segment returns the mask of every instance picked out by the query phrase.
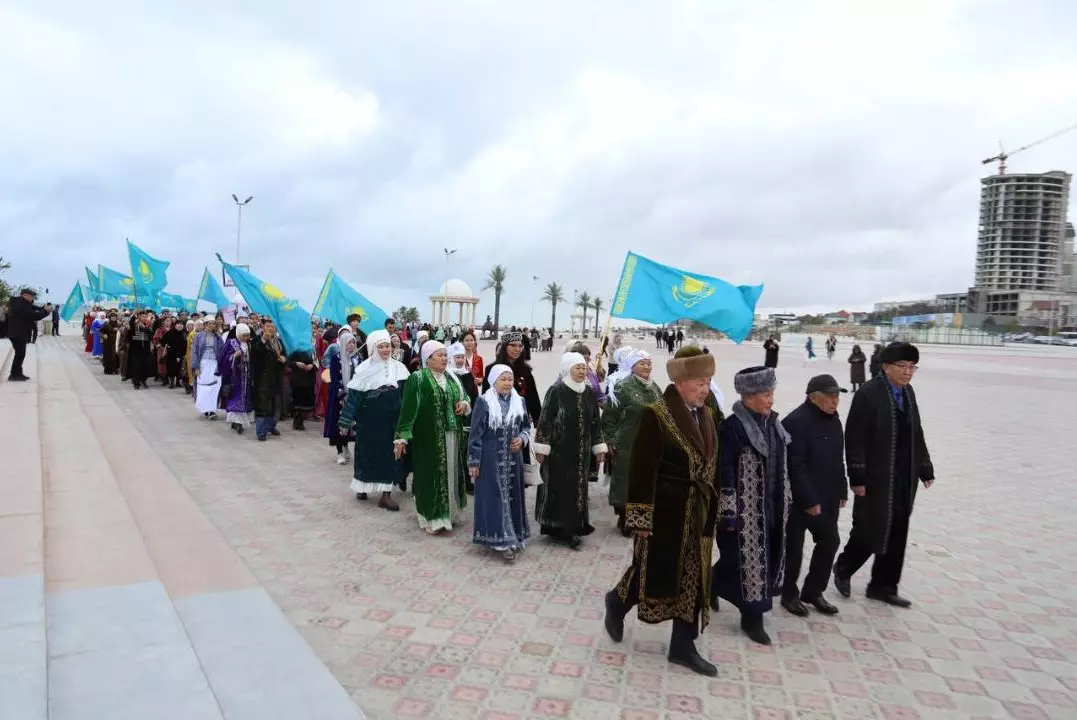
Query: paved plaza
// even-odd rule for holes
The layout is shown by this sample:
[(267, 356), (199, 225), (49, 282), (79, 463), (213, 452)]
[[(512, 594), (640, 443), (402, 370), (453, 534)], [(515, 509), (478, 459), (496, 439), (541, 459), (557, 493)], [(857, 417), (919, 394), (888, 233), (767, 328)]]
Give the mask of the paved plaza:
[[(35, 379), (16, 391), (0, 381), (5, 456), (18, 422), (34, 426), (20, 436), (41, 459), (47, 635), (48, 694), (54, 718), (128, 717), (81, 713), (52, 696), (67, 680), (55, 666), (76, 667), (53, 629), (72, 626), (73, 594), (86, 585), (48, 571), (51, 562), (100, 564), (95, 587), (140, 588), (125, 600), (164, 613), (178, 644), (159, 665), (190, 687), (191, 712), (166, 714), (142, 696), (143, 717), (369, 718), (663, 720), (698, 718), (1022, 718), (1077, 718), (1077, 454), (1077, 349), (924, 347), (915, 385), (938, 481), (917, 497), (901, 591), (915, 606), (901, 611), (863, 599), (867, 570), (854, 578), (851, 600), (827, 593), (842, 614), (798, 619), (778, 608), (767, 620), (774, 646), (754, 646), (738, 632), (738, 615), (726, 605), (699, 640), (700, 651), (718, 665), (719, 678), (706, 679), (666, 664), (669, 626), (645, 626), (630, 615), (623, 644), (612, 643), (603, 631), (603, 595), (618, 579), (630, 558), (630, 542), (619, 535), (603, 491), (592, 485), (592, 534), (576, 552), (537, 538), (513, 566), (471, 544), (469, 524), (442, 538), (420, 532), (408, 498), (399, 513), (386, 512), (348, 492), (351, 468), (338, 466), (317, 425), (261, 443), (198, 416), (186, 394), (156, 387), (137, 393), (84, 356), (79, 338), (44, 338), (32, 349), (27, 371)], [(137, 521), (125, 537), (141, 554), (111, 576), (107, 558), (49, 554), (67, 540), (49, 518), (95, 471), (111, 468), (126, 506), (66, 505), (61, 514), (131, 512)], [(783, 348), (775, 408), (784, 415), (799, 403), (808, 377), (824, 371), (847, 381), (847, 341), (832, 364), (823, 359), (805, 368), (799, 348)], [(759, 345), (712, 344), (727, 402), (733, 402), (732, 374), (763, 359)], [(5, 717), (3, 693), (17, 684), (33, 694), (41, 671), (0, 646), (0, 716)], [(173, 559), (160, 526), (177, 525), (172, 509), (212, 541)], [(292, 682), (322, 698), (325, 710), (298, 712), (283, 687)], [(561, 353), (537, 353), (533, 364), (539, 384), (552, 382)], [(0, 605), (9, 601), (4, 578), (34, 575), (0, 559)], [(262, 691), (286, 704), (244, 712), (245, 702)], [(655, 353), (656, 380), (663, 382), (665, 352), (646, 339), (633, 342)], [(236, 648), (264, 672), (254, 687)], [(191, 566), (218, 565), (210, 579), (194, 577)], [(10, 516), (9, 506), (0, 505), (0, 543)], [(258, 646), (250, 638), (266, 627), (274, 637)], [(0, 607), (0, 643), (12, 625)], [(293, 660), (271, 670), (261, 656)], [(489, 363), (494, 348), (483, 342), (481, 352)], [(147, 581), (159, 577), (167, 596)], [(157, 496), (171, 511), (154, 510)], [(291, 625), (277, 623), (276, 606)], [(14, 480), (4, 471), (0, 489)]]

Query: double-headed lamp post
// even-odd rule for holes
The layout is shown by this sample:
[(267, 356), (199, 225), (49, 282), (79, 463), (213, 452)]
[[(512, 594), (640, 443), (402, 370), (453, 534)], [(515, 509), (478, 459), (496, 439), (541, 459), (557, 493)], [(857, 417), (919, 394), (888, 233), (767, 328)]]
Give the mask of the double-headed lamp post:
[(237, 265), (240, 263), (241, 225), (242, 221), (242, 211), (244, 207), (253, 200), (253, 196), (249, 196), (242, 202), (234, 192), (231, 196), (237, 207), (236, 247), (236, 252), (235, 261)]

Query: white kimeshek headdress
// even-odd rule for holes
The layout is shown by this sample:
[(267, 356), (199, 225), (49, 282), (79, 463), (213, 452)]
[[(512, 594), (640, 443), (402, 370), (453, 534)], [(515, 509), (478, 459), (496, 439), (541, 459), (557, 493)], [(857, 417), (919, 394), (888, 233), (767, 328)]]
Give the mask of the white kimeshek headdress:
[(347, 386), (350, 390), (363, 391), (369, 391), (385, 386), (394, 386), (399, 382), (407, 380), (409, 373), (406, 367), (398, 361), (391, 358), (383, 361), (377, 349), (380, 344), (391, 344), (390, 334), (385, 330), (377, 330), (370, 333), (367, 339), (368, 358), (357, 367)]
[(510, 390), (510, 398), (508, 410), (503, 415), (499, 395), (495, 387), (495, 383), (502, 374), (513, 374), (512, 369), (506, 365), (494, 365), (489, 370), (487, 376), (489, 388), (482, 396), (487, 406), (489, 415), (488, 422), (490, 428), (495, 430), (507, 426), (517, 418), (526, 418), (527, 414), (521, 397), (514, 387)]

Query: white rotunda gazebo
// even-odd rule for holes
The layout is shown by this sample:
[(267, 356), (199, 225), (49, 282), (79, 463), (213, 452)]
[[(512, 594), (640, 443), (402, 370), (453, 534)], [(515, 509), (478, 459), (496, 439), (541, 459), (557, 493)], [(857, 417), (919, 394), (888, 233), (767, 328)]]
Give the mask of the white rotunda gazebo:
[[(463, 326), (474, 326), (476, 317), (476, 311), (479, 300), (465, 282), (459, 279), (450, 279), (442, 286), (437, 294), (430, 296), (431, 306), (431, 322), (439, 325), (450, 324), (455, 322)], [(454, 304), (458, 307), (456, 313), (451, 312)]]

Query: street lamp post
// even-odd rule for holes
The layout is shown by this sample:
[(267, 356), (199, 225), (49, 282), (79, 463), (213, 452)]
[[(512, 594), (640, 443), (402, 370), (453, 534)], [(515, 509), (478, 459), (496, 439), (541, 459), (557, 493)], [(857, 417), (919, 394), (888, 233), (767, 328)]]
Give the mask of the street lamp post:
[(457, 249), (452, 249), (444, 248), (444, 252), (446, 263), (446, 269), (445, 282), (443, 290), (443, 304), (439, 318), (441, 324), (445, 325), (448, 313), (448, 296), (450, 275), (449, 264), (450, 258), (457, 253)]
[(534, 307), (535, 303), (535, 283), (539, 280), (539, 276), (533, 274), (532, 279), (531, 304), (530, 310), (531, 318), (530, 326), (534, 328), (535, 326)]
[(237, 195), (233, 193), (231, 196), (237, 207), (236, 247), (236, 252), (235, 261), (237, 265), (240, 263), (241, 225), (242, 221), (242, 210), (247, 204), (253, 200), (253, 196), (249, 196), (245, 200), (240, 201)]

